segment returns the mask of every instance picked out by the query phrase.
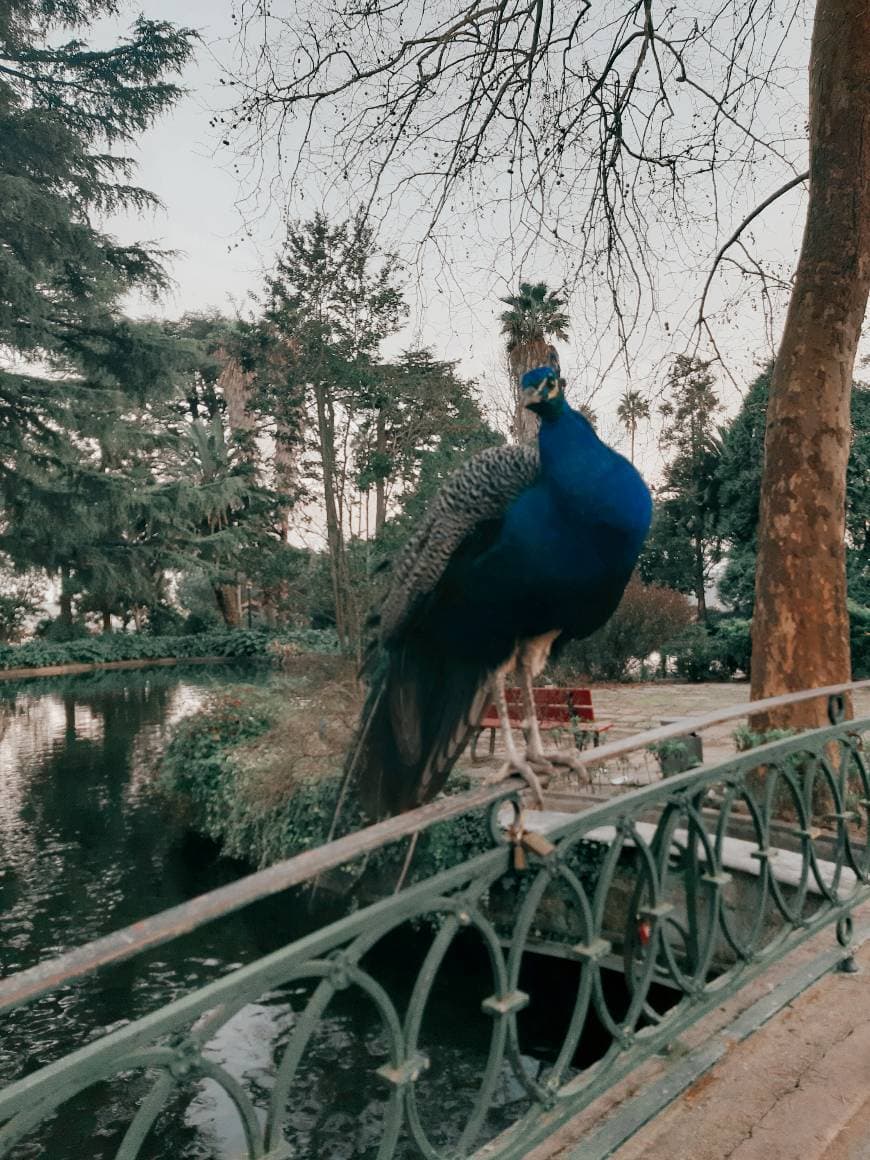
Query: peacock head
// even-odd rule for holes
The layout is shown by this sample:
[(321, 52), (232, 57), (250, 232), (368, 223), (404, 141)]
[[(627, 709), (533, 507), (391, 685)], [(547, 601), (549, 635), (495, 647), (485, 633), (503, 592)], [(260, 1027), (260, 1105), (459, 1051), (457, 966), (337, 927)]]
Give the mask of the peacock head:
[(557, 418), (561, 412), (565, 403), (564, 392), (564, 382), (552, 366), (540, 366), (525, 373), (520, 380), (524, 404), (527, 408), (540, 415), (543, 421)]

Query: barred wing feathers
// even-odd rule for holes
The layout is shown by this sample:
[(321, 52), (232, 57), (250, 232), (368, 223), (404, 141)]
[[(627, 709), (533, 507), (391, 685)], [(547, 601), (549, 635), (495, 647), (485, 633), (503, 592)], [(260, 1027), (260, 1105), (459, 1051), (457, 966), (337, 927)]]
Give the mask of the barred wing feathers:
[(538, 478), (539, 462), (537, 446), (505, 446), (486, 450), (469, 461), (445, 483), (420, 526), (393, 564), (390, 585), (371, 622), (376, 634), (364, 667), (369, 689), (355, 744), (350, 748), (344, 783), (352, 785), (366, 815), (375, 818), (400, 812), (429, 800), (440, 790), (481, 715), (488, 692), (492, 657), (459, 656), (443, 644), (434, 627), (445, 614), (445, 595), (452, 574), (485, 552), (497, 537), (505, 513), (512, 501)]
[(534, 483), (539, 473), (540, 463), (537, 445), (490, 447), (474, 457), (447, 480), (433, 502), (419, 528), (411, 537), (393, 565), (391, 584), (375, 617), (381, 641), (388, 643), (399, 635), (420, 601), (433, 593), (454, 553), (482, 524), (501, 519), (510, 503), (527, 487)]

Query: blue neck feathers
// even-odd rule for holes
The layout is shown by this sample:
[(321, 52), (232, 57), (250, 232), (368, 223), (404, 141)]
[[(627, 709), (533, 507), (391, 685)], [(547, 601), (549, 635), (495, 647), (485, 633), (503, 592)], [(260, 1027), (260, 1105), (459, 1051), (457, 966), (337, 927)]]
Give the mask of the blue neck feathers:
[(650, 493), (636, 469), (624, 458), (601, 441), (587, 420), (565, 403), (557, 415), (543, 418), (539, 435), (542, 475), (569, 503), (582, 505), (590, 522), (602, 523), (637, 536), (641, 542), (648, 529), (652, 512)]

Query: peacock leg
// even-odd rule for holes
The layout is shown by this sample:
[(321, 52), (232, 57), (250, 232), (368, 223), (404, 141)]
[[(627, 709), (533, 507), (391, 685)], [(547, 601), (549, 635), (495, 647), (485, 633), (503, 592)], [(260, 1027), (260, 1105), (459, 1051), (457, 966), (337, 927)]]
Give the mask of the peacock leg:
[(514, 773), (519, 773), (528, 784), (538, 804), (543, 806), (543, 795), (541, 783), (535, 770), (525, 756), (521, 755), (514, 741), (510, 723), (505, 691), (505, 670), (498, 670), (494, 678), (494, 699), (499, 718), (504, 743), (508, 758), (500, 768), (485, 779), (485, 784), (495, 784), (505, 779)]
[(539, 765), (543, 766), (545, 772), (555, 772), (552, 767), (550, 755), (544, 753), (542, 740), (534, 700), (533, 683), (533, 673), (529, 666), (521, 662), (518, 667), (520, 679), (524, 714), (527, 725), (528, 737), (526, 759), (535, 766)]
[(524, 711), (528, 723), (529, 741), (527, 747), (526, 759), (534, 768), (545, 772), (556, 773), (555, 766), (566, 767), (589, 780), (589, 773), (586, 767), (570, 753), (558, 750), (550, 752), (544, 751), (537, 715), (534, 704), (533, 675), (531, 667), (521, 662), (518, 667), (521, 681)]

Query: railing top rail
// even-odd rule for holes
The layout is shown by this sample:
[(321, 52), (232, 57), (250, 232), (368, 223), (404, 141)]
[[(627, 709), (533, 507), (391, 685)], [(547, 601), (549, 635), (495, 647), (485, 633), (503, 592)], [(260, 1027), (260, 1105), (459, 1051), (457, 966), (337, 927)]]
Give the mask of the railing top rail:
[[(12, 1009), (108, 965), (122, 961), (163, 944), (259, 900), (314, 879), (328, 871), (401, 838), (425, 830), (441, 822), (516, 794), (524, 785), (517, 777), (502, 783), (446, 798), (378, 823), (317, 848), (302, 853), (133, 924), (0, 981), (0, 1012)], [(608, 743), (577, 755), (582, 765), (596, 765), (684, 733), (688, 721), (695, 730), (799, 702), (870, 687), (870, 679), (797, 692), (711, 711)]]

